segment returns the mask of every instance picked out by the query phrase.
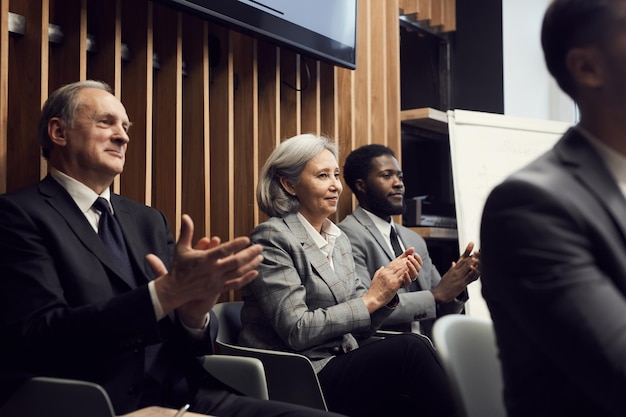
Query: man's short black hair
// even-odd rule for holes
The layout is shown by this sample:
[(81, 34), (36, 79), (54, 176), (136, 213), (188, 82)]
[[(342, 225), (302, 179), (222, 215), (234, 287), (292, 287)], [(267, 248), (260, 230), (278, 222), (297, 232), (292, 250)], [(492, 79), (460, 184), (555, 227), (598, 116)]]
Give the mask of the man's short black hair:
[(571, 97), (575, 99), (577, 95), (576, 86), (566, 66), (566, 55), (573, 48), (594, 45), (601, 45), (606, 38), (615, 19), (617, 5), (621, 0), (554, 0), (548, 8), (544, 16), (541, 34), (541, 40), (546, 64), (548, 69), (559, 85), (561, 89)]
[(346, 159), (343, 171), (344, 180), (355, 195), (358, 195), (355, 184), (358, 179), (366, 179), (372, 168), (371, 159), (384, 155), (389, 155), (395, 158), (395, 154), (393, 150), (383, 145), (377, 144), (370, 144), (358, 148), (350, 153)]

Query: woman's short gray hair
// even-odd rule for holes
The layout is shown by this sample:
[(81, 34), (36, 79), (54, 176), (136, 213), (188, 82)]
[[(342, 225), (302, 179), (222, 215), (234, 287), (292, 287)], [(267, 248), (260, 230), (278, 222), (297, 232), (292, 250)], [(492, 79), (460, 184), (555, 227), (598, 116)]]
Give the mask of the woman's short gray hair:
[(67, 123), (69, 127), (73, 127), (79, 103), (77, 96), (80, 91), (85, 88), (92, 88), (104, 90), (110, 93), (113, 91), (110, 86), (104, 82), (92, 80), (85, 80), (66, 85), (54, 91), (48, 98), (44, 104), (40, 116), (38, 129), (39, 139), (43, 157), (47, 160), (54, 145), (48, 134), (48, 124), (51, 118), (57, 117)]
[(308, 162), (325, 150), (329, 150), (338, 159), (337, 146), (329, 138), (312, 134), (301, 134), (285, 140), (274, 150), (267, 160), (261, 172), (257, 188), (257, 202), (261, 210), (270, 217), (283, 217), (289, 214), (298, 212), (300, 208), (300, 201), (284, 189), (280, 181), (281, 177), (294, 186), (299, 183), (301, 174)]

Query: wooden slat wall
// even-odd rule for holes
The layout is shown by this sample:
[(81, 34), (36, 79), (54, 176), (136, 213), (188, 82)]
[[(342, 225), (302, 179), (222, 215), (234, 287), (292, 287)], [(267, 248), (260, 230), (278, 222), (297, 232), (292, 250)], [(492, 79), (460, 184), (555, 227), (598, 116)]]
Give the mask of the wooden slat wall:
[[(170, 221), (173, 234), (178, 233), (182, 213), (190, 213), (196, 225), (195, 237), (215, 234), (225, 240), (248, 232), (266, 217), (255, 205), (255, 187), (259, 170), (272, 149), (283, 139), (299, 133), (311, 132), (335, 138), (340, 148), (340, 166), (350, 150), (367, 143), (385, 143), (400, 154), (400, 134), (399, 13), (411, 13), (445, 28), (454, 27), (454, 0), (359, 0), (357, 70), (352, 71), (308, 58), (288, 50), (149, 0), (0, 0), (0, 193), (38, 182), (48, 169), (41, 157), (34, 122), (48, 93), (66, 83), (88, 77), (108, 82), (123, 102), (133, 123), (125, 172), (114, 182), (115, 191), (164, 211)], [(27, 22), (25, 34), (8, 34), (8, 12), (24, 16)], [(355, 202), (346, 187), (335, 220), (339, 221), (352, 210)], [(49, 43), (48, 23), (60, 26), (64, 38), (59, 42)], [(92, 37), (96, 46), (86, 50)]]

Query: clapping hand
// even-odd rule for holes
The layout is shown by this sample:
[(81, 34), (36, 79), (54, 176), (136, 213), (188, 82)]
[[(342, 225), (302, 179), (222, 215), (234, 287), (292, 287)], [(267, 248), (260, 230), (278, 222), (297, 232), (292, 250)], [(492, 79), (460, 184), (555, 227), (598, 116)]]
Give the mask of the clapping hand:
[(249, 237), (239, 237), (222, 244), (218, 237), (202, 238), (192, 247), (191, 242), (193, 234), (193, 220), (187, 215), (183, 215), (180, 236), (176, 246), (171, 269), (167, 270), (159, 258), (152, 254), (148, 255), (147, 259), (154, 272), (158, 277), (155, 283), (158, 298), (165, 313), (176, 309), (187, 326), (195, 327), (203, 321), (205, 315), (217, 301), (220, 294), (226, 291), (240, 289), (259, 275), (256, 269), (263, 258), (261, 254), (262, 249), (260, 245), (250, 245)]

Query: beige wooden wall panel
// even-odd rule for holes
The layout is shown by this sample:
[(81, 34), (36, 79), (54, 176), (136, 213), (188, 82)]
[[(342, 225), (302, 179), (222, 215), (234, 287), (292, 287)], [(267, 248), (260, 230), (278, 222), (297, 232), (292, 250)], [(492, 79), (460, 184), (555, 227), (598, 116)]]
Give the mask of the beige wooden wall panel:
[(120, 179), (120, 192), (125, 196), (150, 205), (152, 184), (151, 172), (153, 119), (152, 113), (153, 75), (153, 39), (152, 30), (153, 24), (152, 3), (147, 0), (122, 1), (121, 22), (121, 40), (128, 52), (128, 57), (122, 61), (121, 84), (121, 99), (133, 124), (129, 132), (131, 138), (126, 155), (126, 163), (124, 171)]
[(54, 41), (50, 42), (49, 65), (49, 92), (53, 91), (61, 86), (77, 80), (85, 80), (87, 72), (87, 54), (86, 50), (87, 32), (87, 15), (86, 0), (50, 0), (50, 23), (59, 27), (62, 31), (62, 42), (58, 43)]
[(444, 0), (419, 0), (418, 20), (423, 21), (428, 21), (432, 19), (433, 7), (432, 8), (433, 2), (440, 2)]
[(8, 80), (8, 89), (2, 94), (8, 94), (7, 135), (7, 157), (5, 162), (7, 169), (7, 191), (12, 190), (26, 184), (30, 184), (39, 180), (41, 175), (41, 162), (37, 129), (35, 121), (43, 101), (47, 96), (48, 80), (48, 38), (49, 4), (47, 0), (39, 2), (29, 2), (10, 0), (9, 11), (25, 17), (27, 23), (24, 35), (9, 36)]
[(9, 0), (0, 0), (0, 193), (6, 192), (7, 174), (7, 124), (8, 102), (8, 80), (9, 76), (8, 71), (9, 54), (8, 25)]
[[(257, 171), (256, 178), (251, 187), (256, 194), (256, 183), (258, 179), (258, 173), (262, 168), (266, 160), (272, 151), (280, 142), (280, 92), (281, 88), (280, 81), (280, 50), (275, 45), (262, 41), (258, 41), (257, 47), (258, 97), (258, 147), (256, 155), (257, 161)], [(268, 218), (265, 214), (260, 212), (256, 203), (253, 208), (254, 223), (257, 224)]]
[(207, 197), (210, 195), (209, 168), (210, 145), (209, 140), (209, 64), (208, 23), (189, 15), (184, 15), (182, 27), (183, 47), (183, 57), (185, 64), (185, 73), (183, 77), (183, 106), (182, 143), (183, 147), (182, 182), (182, 213), (190, 215), (194, 222), (194, 242), (203, 236), (209, 222), (211, 212)]
[(279, 135), (282, 140), (301, 133), (301, 127), (300, 123), (301, 113), (301, 104), (300, 100), (301, 94), (299, 90), (301, 86), (299, 68), (300, 70), (300, 57), (292, 51), (288, 49), (282, 49), (279, 51), (280, 57), (280, 131)]
[(122, 66), (121, 57), (121, 0), (117, 0), (105, 2), (89, 0), (87, 4), (87, 33), (93, 36), (94, 43), (93, 50), (87, 53), (87, 78), (103, 81), (110, 85), (117, 97), (121, 95), (121, 70)]
[(442, 0), (443, 5), (444, 15), (443, 24), (443, 28), (442, 28), (444, 32), (451, 32), (456, 30), (456, 0)]
[[(399, 111), (400, 107), (399, 82), (399, 33), (397, 29), (400, 7), (398, 0), (389, 1), (371, 0), (359, 0), (359, 7), (357, 42), (357, 71), (337, 70), (336, 85), (339, 114), (338, 139), (340, 147), (340, 166), (342, 166), (349, 151), (366, 144), (381, 143), (390, 147), (400, 155), (400, 126)], [(336, 220), (340, 220), (353, 210), (356, 204), (351, 192), (346, 186), (340, 201)], [(412, 2), (403, 0), (403, 7), (408, 8), (413, 6)]]
[(399, 0), (399, 8), (402, 10), (403, 14), (410, 15), (417, 14), (419, 11), (420, 0)]
[(234, 81), (232, 52), (229, 47), (230, 43), (229, 31), (222, 27), (210, 25), (210, 35), (217, 39), (218, 50), (214, 51), (210, 50), (208, 54), (219, 54), (219, 62), (211, 70), (210, 93), (210, 175), (209, 179), (211, 191), (209, 199), (211, 212), (209, 235), (216, 235), (227, 241), (233, 234), (232, 216), (234, 200), (233, 167), (232, 143), (234, 139), (234, 109), (233, 100)]
[(181, 213), (182, 157), (182, 30), (181, 26), (182, 18), (180, 13), (173, 13), (171, 9), (155, 3), (154, 10), (154, 27), (159, 29), (155, 31), (153, 37), (155, 54), (157, 58), (156, 67), (153, 72), (153, 112), (152, 162), (146, 161), (152, 171), (152, 196), (151, 205), (163, 212), (170, 221), (175, 230), (179, 230)]
[(254, 208), (255, 204), (254, 187), (258, 167), (254, 149), (258, 140), (258, 72), (254, 60), (256, 45), (252, 38), (234, 32), (232, 36), (233, 64), (233, 71), (237, 76), (238, 80), (234, 95), (234, 138), (231, 152), (233, 156), (234, 201), (232, 222), (234, 236), (248, 235), (254, 226)]
[[(313, 132), (333, 138), (340, 148), (340, 167), (351, 149), (369, 143), (385, 143), (400, 154), (400, 92), (398, 19), (400, 11), (418, 13), (420, 17), (438, 15), (443, 27), (454, 27), (454, 0), (358, 0), (357, 69), (352, 71), (306, 57), (266, 41), (235, 32), (223, 26), (149, 0), (44, 0), (40, 1), (0, 0), (0, 152), (0, 193), (37, 182), (47, 169), (41, 159), (34, 120), (48, 93), (62, 84), (85, 78), (100, 79), (110, 84), (125, 106), (133, 124), (124, 173), (115, 182), (114, 191), (165, 211), (175, 235), (179, 232), (181, 214), (190, 213), (196, 226), (194, 238), (216, 235), (225, 240), (247, 233), (267, 217), (257, 209), (255, 195), (259, 172), (270, 152), (283, 140), (298, 133)], [(25, 35), (9, 35), (6, 28), (8, 11), (24, 16), (27, 22)], [(346, 187), (334, 220), (339, 221), (352, 210), (356, 202)], [(48, 22), (61, 26), (64, 34), (62, 42), (50, 44), (48, 37)], [(87, 52), (87, 43), (95, 39), (95, 47)], [(237, 298), (239, 293), (229, 293), (227, 299)], [(156, 52), (158, 69), (152, 60)]]

